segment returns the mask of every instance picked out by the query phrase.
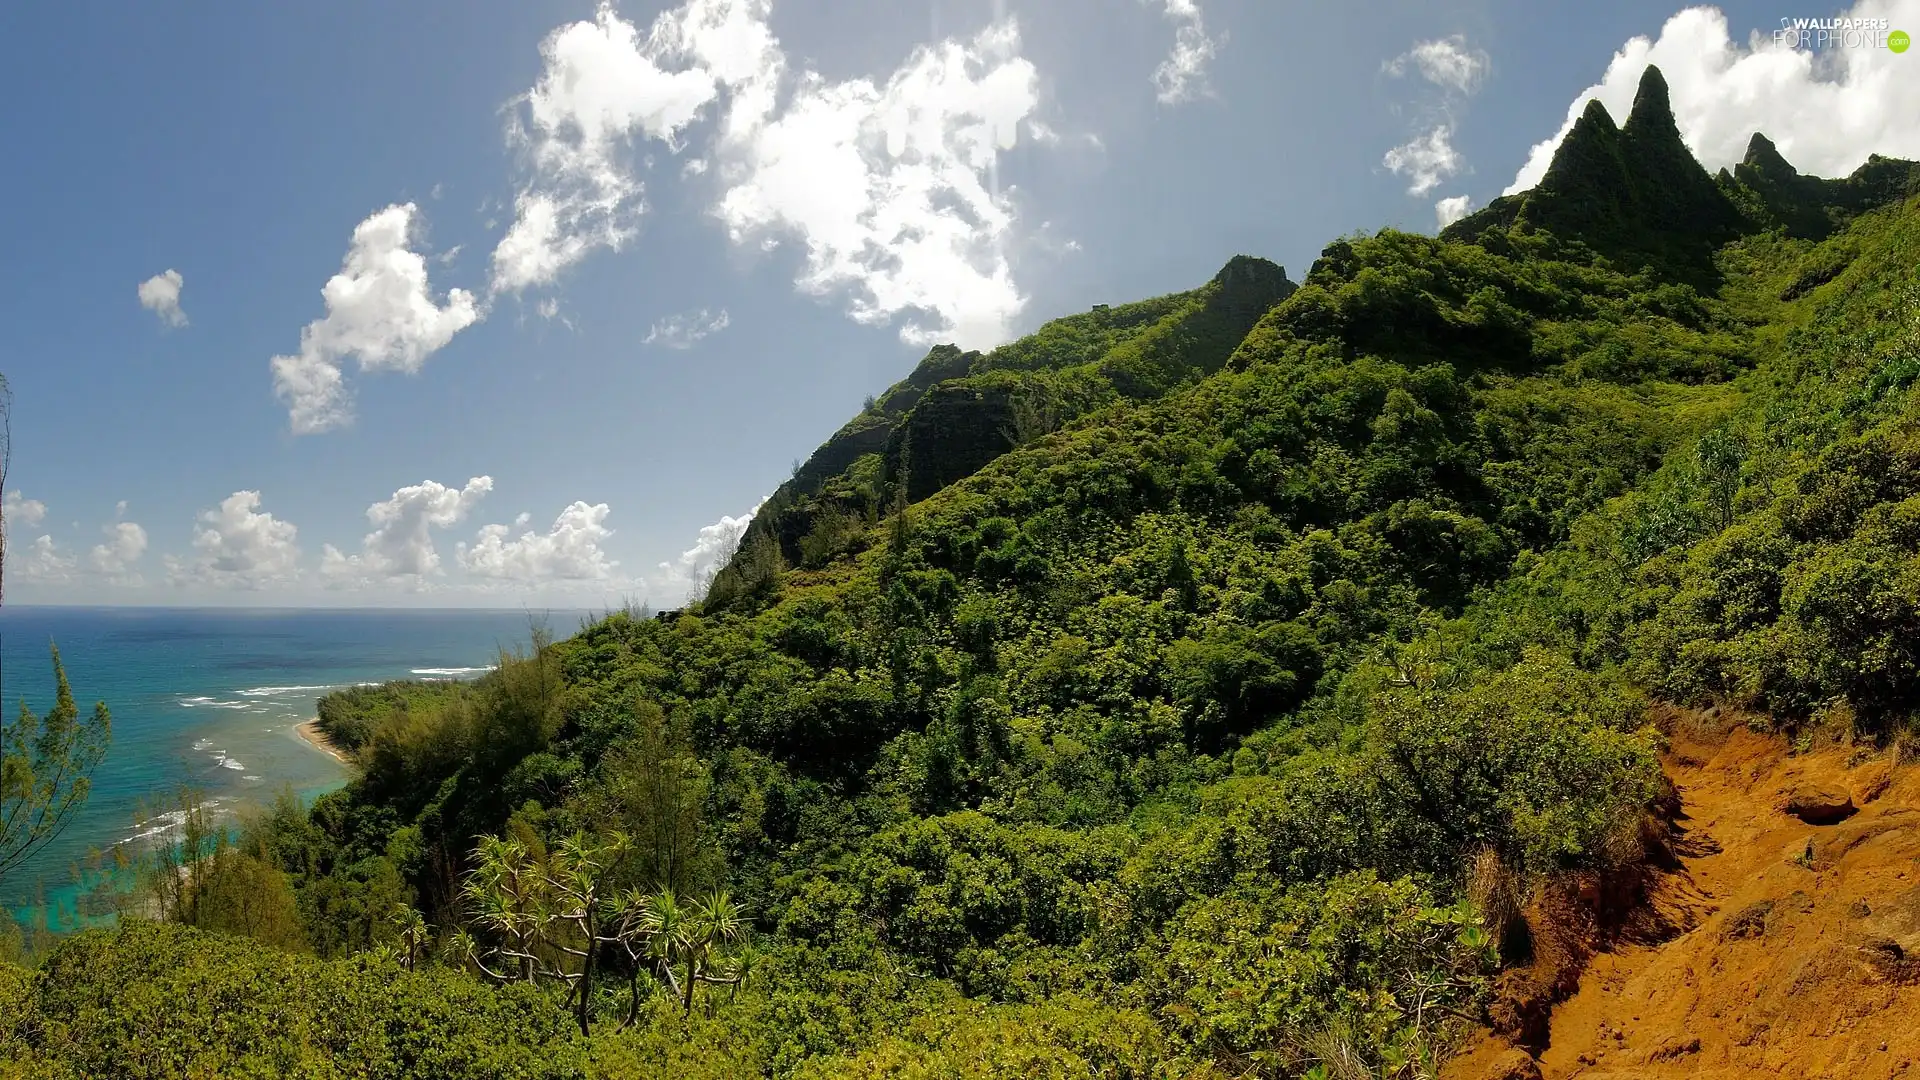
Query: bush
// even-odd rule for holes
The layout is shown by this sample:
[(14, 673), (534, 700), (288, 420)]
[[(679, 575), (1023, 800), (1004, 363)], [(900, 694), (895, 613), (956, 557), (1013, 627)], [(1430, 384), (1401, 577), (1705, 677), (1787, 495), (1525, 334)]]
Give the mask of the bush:
[(557, 1078), (585, 1076), (584, 1056), (572, 1041), (567, 1015), (525, 986), (494, 990), (453, 971), (409, 971), (375, 960), (329, 961), (305, 959), (238, 939), (165, 925), (134, 922), (114, 930), (84, 932), (63, 943), (45, 962), (32, 987), (30, 1023), (16, 1026), (16, 1043), (81, 1075), (102, 1078), (248, 1077), (481, 1078)]

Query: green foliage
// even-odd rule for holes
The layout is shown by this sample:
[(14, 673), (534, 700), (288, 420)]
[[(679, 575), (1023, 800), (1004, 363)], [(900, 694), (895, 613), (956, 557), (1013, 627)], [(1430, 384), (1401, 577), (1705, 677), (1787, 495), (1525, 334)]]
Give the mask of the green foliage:
[(1378, 696), (1368, 722), (1376, 785), (1390, 803), (1404, 808), (1402, 825), (1416, 822), (1427, 835), (1401, 844), (1409, 850), (1439, 845), (1428, 867), (1462, 865), (1470, 852), (1490, 847), (1514, 867), (1537, 873), (1583, 865), (1605, 865), (1610, 837), (1638, 827), (1640, 813), (1658, 793), (1659, 775), (1651, 732), (1638, 732), (1644, 709), (1631, 693), (1578, 670), (1556, 655), (1531, 650), (1522, 662), (1474, 685), (1451, 691), (1420, 685), (1397, 687)]
[(104, 758), (111, 738), (111, 717), (104, 702), (96, 703), (89, 717), (82, 720), (56, 647), (50, 646), (56, 701), (42, 718), (22, 700), (14, 723), (0, 725), (0, 879), (57, 838), (89, 795), (93, 772)]
[(1165, 938), (1153, 940), (1140, 951), (1142, 992), (1187, 1040), (1226, 1060), (1299, 1071), (1327, 1056), (1329, 1039), (1340, 1039), (1372, 1069), (1393, 1075), (1393, 1065), (1430, 1052), (1466, 1028), (1498, 959), (1473, 910), (1461, 904), (1443, 908), (1411, 879), (1384, 882), (1363, 871), (1278, 893), (1257, 886), (1187, 904)]
[[(1846, 182), (1803, 179), (1759, 148), (1738, 175), (1711, 179), (1686, 155), (1654, 72), (1621, 130), (1596, 105), (1567, 138), (1545, 184), (1428, 238), (1389, 230), (1330, 243), (1297, 290), (1269, 263), (1238, 258), (1200, 290), (1071, 317), (985, 355), (942, 345), (794, 471), (700, 600), (668, 620), (618, 610), (559, 643), (540, 638), (471, 685), (378, 689), (330, 698), (322, 716), (358, 749), (361, 776), (305, 812), (286, 799), (194, 874), (194, 921), (358, 961), (298, 959), (213, 938), (236, 956), (233, 1031), (255, 1034), (291, 990), (340, 987), (344, 1002), (472, 1002), (444, 1037), (466, 1048), (515, 1008), (531, 1027), (488, 1044), (501, 1075), (1056, 1077), (1429, 1076), (1480, 1007), (1520, 890), (1559, 873), (1616, 871), (1640, 858), (1644, 816), (1663, 795), (1646, 701), (1737, 701), (1792, 723), (1851, 720), (1868, 737), (1910, 726), (1920, 685), (1920, 306), (1920, 217), (1907, 164), (1878, 159)], [(35, 984), (23, 1052), (92, 1067), (155, 1029), (154, 1047), (202, 1047), (202, 997), (163, 1031), (158, 1003), (93, 1041), (50, 975)], [(228, 1042), (169, 1062), (211, 1069), (334, 1068), (337, 1035), (261, 1035), (258, 1065)], [(162, 977), (145, 957), (178, 931), (134, 928), (69, 944), (142, 987)], [(371, 1076), (438, 1017), (365, 1022)], [(1517, 882), (1485, 913), (1466, 902), (1486, 866)], [(284, 934), (286, 881), (302, 933)], [(222, 897), (268, 897), (256, 913)]]
[(297, 1076), (425, 1078), (576, 1077), (585, 1075), (582, 1056), (566, 1037), (568, 1018), (539, 995), (520, 988), (493, 990), (449, 971), (408, 972), (379, 960), (315, 961), (255, 946), (241, 939), (135, 922), (114, 931), (85, 931), (64, 943), (37, 972), (10, 1050), (46, 1064), (48, 1075), (132, 1078)]
[(203, 929), (248, 937), (273, 947), (299, 951), (306, 945), (296, 898), (287, 874), (267, 860), (265, 850), (246, 851), (223, 823), (216, 823), (197, 791), (182, 790), (175, 812), (181, 822), (177, 839), (167, 832), (159, 835), (139, 870), (146, 879), (143, 891), (153, 902), (144, 907), (171, 921)]
[(788, 564), (817, 568), (862, 546), (859, 534), (889, 501), (889, 490), (916, 501), (972, 474), (997, 458), (1119, 401), (1154, 399), (1219, 368), (1258, 318), (1295, 288), (1282, 268), (1261, 259), (1237, 255), (1207, 284), (1196, 290), (1051, 321), (1034, 334), (983, 355), (936, 345), (912, 375), (865, 409), (794, 472), (755, 517), (738, 555), (715, 579), (720, 591), (707, 593), (709, 608), (735, 603), (747, 580), (762, 581), (771, 561), (760, 542), (771, 541)]
[(350, 751), (358, 751), (371, 742), (376, 731), (384, 726), (397, 723), (393, 716), (414, 711), (431, 712), (460, 698), (467, 691), (465, 684), (454, 681), (397, 681), (371, 686), (358, 686), (332, 691), (320, 698), (316, 706), (318, 727), (335, 744)]
[(813, 1062), (796, 1073), (796, 1080), (862, 1080), (886, 1077), (901, 1080), (1148, 1080), (1161, 1077), (1200, 1080), (1222, 1074), (1172, 1058), (1165, 1039), (1148, 1017), (1138, 1012), (1113, 1009), (1079, 997), (1065, 996), (1034, 1005), (986, 1006), (973, 1002), (957, 1001), (915, 1019), (912, 1024), (859, 1054)]

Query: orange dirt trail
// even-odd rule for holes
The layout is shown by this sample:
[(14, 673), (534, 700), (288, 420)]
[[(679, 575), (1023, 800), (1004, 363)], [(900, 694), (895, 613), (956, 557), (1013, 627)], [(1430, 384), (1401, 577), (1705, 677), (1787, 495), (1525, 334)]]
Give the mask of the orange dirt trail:
[[(1870, 757), (1840, 747), (1791, 756), (1782, 741), (1740, 729), (1721, 735), (1676, 735), (1665, 768), (1681, 794), (1680, 871), (1665, 875), (1651, 897), (1654, 906), (1692, 929), (1659, 945), (1618, 945), (1591, 958), (1575, 992), (1552, 1011), (1547, 1045), (1534, 1066), (1512, 1048), (1488, 1041), (1445, 1070), (1449, 1080), (1539, 1076), (1588, 1080), (1766, 1077), (1920, 1080), (1920, 768), (1891, 769), (1884, 754)], [(1846, 817), (1817, 826), (1786, 812), (1790, 802), (1808, 819)]]

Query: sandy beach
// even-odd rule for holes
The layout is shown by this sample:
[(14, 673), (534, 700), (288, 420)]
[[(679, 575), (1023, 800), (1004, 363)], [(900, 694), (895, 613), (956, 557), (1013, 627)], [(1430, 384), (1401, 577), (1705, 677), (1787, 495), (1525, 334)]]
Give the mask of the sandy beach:
[(319, 727), (317, 718), (311, 718), (295, 725), (295, 732), (302, 739), (317, 749), (330, 755), (343, 764), (352, 765), (352, 759), (346, 751), (332, 742)]

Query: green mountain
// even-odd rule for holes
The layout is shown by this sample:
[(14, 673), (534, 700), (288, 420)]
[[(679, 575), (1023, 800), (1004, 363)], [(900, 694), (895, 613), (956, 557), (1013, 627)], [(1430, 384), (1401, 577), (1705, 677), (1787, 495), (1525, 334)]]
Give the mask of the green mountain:
[(1650, 70), (1624, 128), (1590, 107), (1540, 184), (1428, 238), (1389, 230), (1330, 243), (1296, 289), (1272, 263), (1238, 257), (1199, 290), (1065, 318), (988, 354), (941, 348), (826, 442), (763, 509), (705, 601), (662, 618), (622, 611), (531, 647), (476, 683), (358, 689), (325, 701), (321, 724), (358, 760), (361, 776), (308, 810), (283, 802), (184, 877), (174, 868), (122, 904), (188, 925), (87, 933), (57, 946), (36, 975), (0, 966), (0, 1044), (28, 1075), (1189, 1077), (1420, 1076), (1481, 1023), (1533, 1041), (1560, 985), (1526, 981), (1558, 918), (1617, 919), (1643, 894), (1672, 810), (1652, 704), (1728, 704), (1799, 738), (1844, 730), (1865, 753), (1913, 738), (1920, 643), (1920, 210), (1913, 164), (1877, 158), (1845, 181), (1799, 177), (1760, 136), (1740, 168), (1712, 178), (1684, 150), (1658, 73)]
[[(1149, 400), (1218, 370), (1258, 319), (1295, 288), (1281, 267), (1262, 259), (1237, 255), (1199, 289), (1054, 320), (1032, 335), (984, 354), (945, 345), (934, 347), (906, 380), (894, 385), (830, 438), (773, 494), (751, 525), (742, 549), (750, 554), (771, 541), (790, 565), (817, 566), (848, 551), (899, 495), (916, 502), (1080, 416), (1123, 402)], [(723, 596), (744, 568), (736, 565), (720, 577)]]
[(1443, 238), (1475, 242), (1493, 232), (1547, 233), (1575, 242), (1623, 267), (1651, 267), (1663, 274), (1709, 290), (1718, 286), (1717, 250), (1736, 237), (1781, 227), (1793, 236), (1821, 240), (1864, 210), (1896, 203), (1920, 190), (1920, 174), (1913, 163), (1875, 156), (1848, 178), (1833, 180), (1798, 175), (1763, 134), (1754, 134), (1745, 161), (1732, 172), (1710, 177), (1686, 148), (1672, 115), (1667, 84), (1657, 67), (1647, 67), (1625, 125), (1619, 128), (1598, 100), (1591, 101), (1564, 139), (1541, 183), (1532, 190), (1503, 198), (1443, 231)]

